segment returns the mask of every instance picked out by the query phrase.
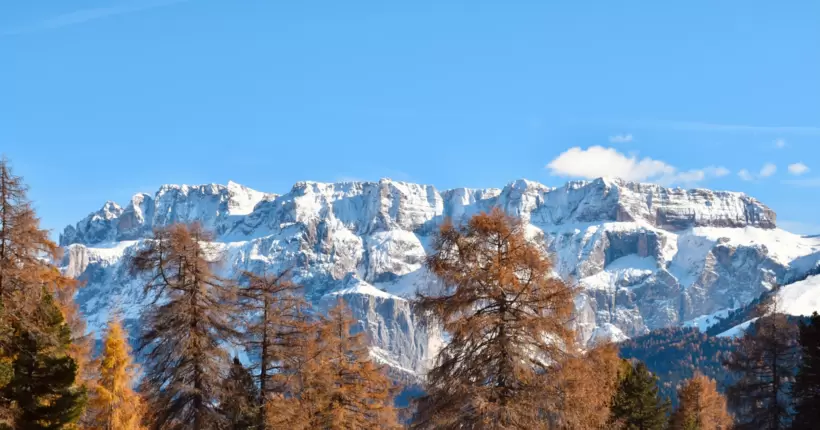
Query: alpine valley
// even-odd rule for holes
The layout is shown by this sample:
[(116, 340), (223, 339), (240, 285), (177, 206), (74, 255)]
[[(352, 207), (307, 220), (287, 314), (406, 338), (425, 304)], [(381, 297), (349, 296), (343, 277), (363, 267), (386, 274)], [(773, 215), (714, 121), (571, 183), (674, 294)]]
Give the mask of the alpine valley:
[(242, 271), (275, 272), (290, 269), (309, 300), (321, 311), (339, 295), (347, 301), (371, 342), (371, 356), (388, 365), (395, 373), (412, 379), (421, 374), (443, 340), (442, 335), (413, 312), (411, 299), (417, 290), (440, 288), (423, 266), (435, 231), (447, 217), (458, 223), (479, 212), (497, 207), (526, 221), (530, 237), (552, 255), (555, 273), (577, 287), (575, 326), (580, 340), (587, 344), (603, 339), (619, 341), (644, 335), (655, 329), (688, 326), (705, 331), (735, 310), (742, 308), (779, 284), (788, 310), (801, 315), (820, 309), (820, 279), (812, 276), (820, 262), (820, 237), (803, 237), (777, 228), (776, 213), (762, 203), (741, 193), (699, 189), (687, 190), (604, 178), (591, 181), (575, 181), (555, 189), (528, 180), (517, 180), (500, 189), (455, 189), (440, 191), (432, 186), (393, 181), (328, 183), (300, 182), (284, 195), (262, 193), (229, 181), (228, 185), (164, 185), (154, 194), (136, 194), (125, 207), (111, 201), (61, 233), (60, 243), (65, 249), (61, 270), (85, 283), (77, 298), (93, 332), (101, 333), (112, 311), (120, 311), (133, 328), (147, 303), (140, 281), (129, 273), (128, 260), (157, 227), (198, 221), (214, 233), (214, 249), (221, 259), (220, 275), (233, 277)]

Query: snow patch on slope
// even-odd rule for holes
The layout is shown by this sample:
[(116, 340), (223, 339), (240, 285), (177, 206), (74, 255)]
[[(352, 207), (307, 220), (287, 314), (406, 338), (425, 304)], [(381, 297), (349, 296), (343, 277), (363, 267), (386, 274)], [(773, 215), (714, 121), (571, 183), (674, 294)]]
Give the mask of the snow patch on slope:
[(708, 329), (721, 321), (721, 319), (726, 318), (733, 309), (723, 309), (711, 314), (699, 316), (699, 317), (687, 321), (682, 324), (683, 327), (691, 327), (698, 328), (702, 332), (706, 332)]
[(808, 316), (815, 312), (820, 312), (820, 275), (810, 277), (805, 280), (783, 287), (778, 293), (779, 304), (785, 313), (792, 315)]
[(820, 250), (820, 238), (809, 238), (791, 233), (780, 229), (762, 229), (753, 227), (733, 228), (697, 227), (693, 229), (693, 234), (715, 242), (723, 238), (728, 239), (731, 244), (746, 246), (765, 246), (769, 256), (779, 263), (786, 265), (797, 258)]

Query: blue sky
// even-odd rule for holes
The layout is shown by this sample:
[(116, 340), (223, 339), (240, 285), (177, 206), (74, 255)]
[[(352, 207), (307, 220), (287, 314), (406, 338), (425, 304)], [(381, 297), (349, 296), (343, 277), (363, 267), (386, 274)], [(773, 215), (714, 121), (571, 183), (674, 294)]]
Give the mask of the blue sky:
[(124, 203), (137, 191), (153, 192), (163, 183), (225, 183), (230, 179), (267, 192), (287, 192), (295, 181), (390, 178), (432, 184), (439, 188), (500, 186), (521, 176), (555, 186), (569, 178), (614, 175), (678, 185), (745, 191), (775, 208), (784, 227), (806, 233), (820, 233), (820, 2), (814, 0), (649, 2), (645, 1), (415, 1), (123, 0), (0, 0), (0, 55), (0, 147), (28, 182), (45, 226), (54, 230), (76, 221), (109, 199)]

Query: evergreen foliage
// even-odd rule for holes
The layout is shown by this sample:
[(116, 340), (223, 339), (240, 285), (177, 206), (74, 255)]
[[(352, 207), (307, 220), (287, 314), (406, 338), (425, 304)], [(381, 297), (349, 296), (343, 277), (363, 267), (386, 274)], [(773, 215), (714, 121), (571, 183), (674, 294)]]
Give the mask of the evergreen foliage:
[(610, 423), (612, 427), (627, 430), (662, 430), (667, 426), (668, 416), (670, 406), (668, 400), (662, 400), (659, 396), (656, 376), (651, 373), (643, 363), (639, 362), (635, 365), (627, 365), (622, 372), (621, 380), (613, 401)]
[(14, 428), (23, 430), (62, 429), (69, 424), (76, 422), (82, 413), (86, 402), (85, 390), (74, 387), (78, 369), (76, 362), (68, 354), (71, 344), (71, 332), (51, 295), (43, 291), (38, 309), (39, 330), (36, 334), (20, 325), (15, 325), (12, 339), (16, 354), (13, 363), (13, 377), (3, 390), (5, 398), (10, 399), (20, 411), (15, 418)]
[(696, 328), (688, 327), (671, 327), (654, 330), (648, 334), (630, 339), (619, 344), (621, 358), (635, 359), (644, 363), (650, 371), (658, 377), (661, 397), (670, 399), (675, 407), (678, 403), (676, 388), (686, 380), (693, 378), (697, 372), (715, 380), (719, 391), (723, 392), (737, 380), (737, 376), (725, 370), (724, 365), (739, 341), (731, 337), (715, 337), (702, 332)]
[(53, 264), (60, 255), (58, 246), (49, 239), (49, 232), (40, 228), (38, 219), (27, 196), (27, 188), (20, 176), (14, 175), (9, 162), (4, 157), (0, 162), (0, 428), (60, 428), (71, 429), (82, 411), (85, 399), (82, 379), (78, 377), (78, 367), (87, 361), (89, 352), (72, 341), (72, 329), (77, 328), (80, 335), (85, 325), (78, 313), (70, 313), (74, 308), (73, 295), (78, 285), (76, 281), (64, 277)]

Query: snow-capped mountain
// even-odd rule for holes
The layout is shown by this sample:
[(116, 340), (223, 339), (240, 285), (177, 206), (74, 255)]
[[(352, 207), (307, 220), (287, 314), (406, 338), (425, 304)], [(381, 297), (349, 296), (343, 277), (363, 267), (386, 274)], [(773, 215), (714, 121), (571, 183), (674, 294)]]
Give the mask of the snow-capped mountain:
[(239, 185), (163, 186), (154, 195), (136, 194), (125, 208), (111, 202), (63, 232), (59, 243), (66, 248), (63, 271), (87, 283), (77, 298), (93, 329), (99, 331), (112, 309), (120, 309), (127, 318), (137, 319), (144, 304), (141, 285), (128, 274), (126, 260), (156, 228), (179, 222), (199, 221), (214, 232), (215, 244), (225, 259), (221, 269), (226, 277), (242, 270), (273, 271), (293, 267), (298, 281), (305, 285), (305, 294), (320, 309), (337, 296), (345, 297), (371, 340), (373, 356), (400, 372), (419, 374), (442, 340), (438, 331), (414, 315), (408, 298), (418, 289), (436, 284), (423, 265), (432, 235), (440, 223), (448, 217), (457, 222), (496, 206), (527, 221), (532, 240), (541, 242), (552, 254), (556, 273), (582, 288), (576, 300), (576, 325), (582, 342), (632, 337), (656, 328), (687, 323), (746, 304), (774, 285), (804, 274), (820, 261), (820, 238), (801, 237), (776, 228), (776, 213), (757, 200), (740, 193), (701, 189), (687, 190), (606, 179), (572, 182), (556, 189), (526, 180), (517, 180), (500, 189), (457, 189), (438, 191), (432, 186), (385, 180), (377, 182), (296, 183), (290, 192), (280, 195), (262, 193)]

